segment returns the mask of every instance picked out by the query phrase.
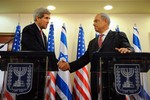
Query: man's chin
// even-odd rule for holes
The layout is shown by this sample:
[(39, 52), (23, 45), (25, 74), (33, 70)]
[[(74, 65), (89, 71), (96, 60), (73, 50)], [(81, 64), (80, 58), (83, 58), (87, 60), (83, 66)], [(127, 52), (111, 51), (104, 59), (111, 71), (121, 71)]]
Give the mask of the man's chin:
[(99, 32), (97, 31), (99, 30), (95, 29), (96, 32)]
[(46, 29), (48, 27), (43, 27), (43, 29)]

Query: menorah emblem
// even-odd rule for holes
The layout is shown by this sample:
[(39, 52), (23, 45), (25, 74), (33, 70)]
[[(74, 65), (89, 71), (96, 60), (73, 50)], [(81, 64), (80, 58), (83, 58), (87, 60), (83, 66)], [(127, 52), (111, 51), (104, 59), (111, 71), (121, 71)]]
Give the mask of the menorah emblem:
[(17, 77), (18, 75), (18, 80), (14, 82), (16, 83), (13, 84), (14, 87), (24, 87), (25, 85), (25, 84), (21, 79), (21, 77), (25, 75), (27, 71), (27, 67), (14, 67), (14, 73)]
[(33, 63), (8, 63), (7, 72), (8, 70), (7, 79), (6, 88), (10, 93), (14, 93), (18, 95), (21, 94), (25, 94), (29, 92), (32, 88), (32, 84), (33, 72)]
[(121, 73), (125, 78), (126, 76), (126, 80), (123, 84), (123, 87), (126, 88), (131, 88), (129, 87), (134, 88), (134, 86), (132, 82), (130, 80), (130, 76), (131, 78), (134, 74), (134, 69), (132, 68), (121, 68)]
[(114, 66), (115, 82), (115, 87), (116, 91), (120, 94), (126, 94), (128, 95), (135, 94), (139, 93), (141, 89), (140, 88), (141, 84), (140, 86), (140, 65), (138, 64), (115, 64)]

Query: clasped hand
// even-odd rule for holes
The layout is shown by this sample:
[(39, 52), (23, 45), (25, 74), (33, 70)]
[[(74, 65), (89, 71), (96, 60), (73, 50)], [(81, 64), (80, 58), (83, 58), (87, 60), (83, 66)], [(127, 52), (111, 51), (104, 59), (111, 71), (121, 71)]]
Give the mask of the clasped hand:
[(57, 64), (59, 69), (61, 69), (63, 71), (69, 70), (70, 68), (69, 64), (67, 64), (69, 63), (63, 60), (60, 60)]

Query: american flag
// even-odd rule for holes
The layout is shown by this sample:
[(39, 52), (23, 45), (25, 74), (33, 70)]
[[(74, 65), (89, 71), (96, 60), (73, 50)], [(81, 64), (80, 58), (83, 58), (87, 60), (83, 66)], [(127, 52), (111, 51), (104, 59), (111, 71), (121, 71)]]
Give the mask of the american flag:
[[(84, 66), (83, 68), (75, 72), (74, 84), (73, 91), (75, 100), (91, 100), (91, 92), (89, 80), (88, 70), (87, 66)], [(85, 45), (84, 36), (84, 32), (82, 26), (80, 26), (79, 29), (78, 40), (77, 55), (77, 59), (79, 59), (83, 54), (84, 56), (85, 50)]]
[[(55, 90), (56, 84), (56, 72), (49, 71), (47, 72), (46, 83), (46, 95), (45, 99), (48, 100), (56, 100), (56, 88)], [(52, 22), (50, 25), (50, 27), (48, 37), (48, 44), (47, 51), (50, 52), (54, 52), (55, 51), (54, 42), (54, 26)]]
[[(16, 26), (16, 31), (14, 37), (13, 45), (12, 46), (12, 50), (13, 52), (17, 52), (20, 51), (20, 47), (21, 43), (20, 44), (21, 36), (21, 26), (19, 25)], [(12, 93), (9, 93), (6, 89), (6, 84), (7, 72), (5, 72), (4, 80), (4, 84), (3, 87), (4, 85), (3, 90), (3, 95), (2, 96), (3, 100), (15, 100), (16, 98), (16, 94)]]
[[(58, 94), (61, 99), (62, 100), (72, 100), (72, 92), (71, 87), (70, 76), (70, 72), (68, 71), (62, 71), (60, 69), (57, 75), (56, 82), (57, 86), (56, 84), (56, 90)], [(62, 27), (61, 35), (60, 44), (60, 49), (59, 60), (63, 60), (67, 62), (68, 62), (68, 55), (67, 48), (67, 44), (66, 29), (64, 24)]]
[(21, 26), (19, 25), (17, 25), (15, 35), (13, 44), (12, 49), (12, 51), (16, 51), (14, 52), (20, 51), (21, 47), (20, 45), (21, 43), (20, 44), (21, 36), (20, 32), (21, 30)]
[[(142, 82), (141, 87), (141, 93), (140, 91), (139, 95), (134, 95), (134, 98), (137, 100), (150, 100), (150, 94), (148, 94), (148, 90), (147, 86), (148, 88), (147, 83), (147, 78), (146, 73), (142, 73), (140, 74), (141, 76), (141, 84)], [(137, 29), (136, 24), (133, 28), (133, 46), (135, 50), (135, 52), (142, 52), (142, 51), (140, 43), (139, 35), (138, 28)]]

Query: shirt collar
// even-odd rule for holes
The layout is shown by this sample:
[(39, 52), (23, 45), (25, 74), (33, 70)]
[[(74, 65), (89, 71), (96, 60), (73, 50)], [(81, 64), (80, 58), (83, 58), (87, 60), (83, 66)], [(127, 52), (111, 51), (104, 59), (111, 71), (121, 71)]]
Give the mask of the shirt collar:
[(41, 31), (40, 27), (35, 23), (39, 30), (40, 31)]
[(104, 36), (106, 36), (110, 30), (109, 27), (107, 30), (102, 33), (99, 34), (104, 34)]

